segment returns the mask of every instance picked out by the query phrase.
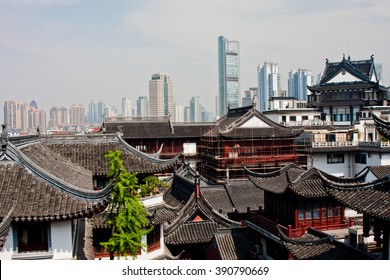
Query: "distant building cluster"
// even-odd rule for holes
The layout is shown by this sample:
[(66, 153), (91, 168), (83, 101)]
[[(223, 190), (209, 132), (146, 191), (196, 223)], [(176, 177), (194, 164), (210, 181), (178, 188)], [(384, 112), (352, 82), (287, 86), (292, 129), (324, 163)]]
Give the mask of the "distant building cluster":
[[(225, 115), (228, 110), (240, 107), (252, 106), (260, 112), (289, 109), (318, 108), (325, 114), (341, 122), (347, 122), (355, 120), (357, 110), (349, 107), (337, 109), (323, 105), (327, 102), (316, 102), (316, 94), (312, 93), (328, 73), (313, 75), (312, 71), (304, 68), (299, 68), (288, 72), (287, 89), (282, 89), (278, 63), (266, 61), (257, 66), (257, 85), (244, 90), (241, 95), (240, 66), (240, 45), (238, 41), (228, 39), (223, 36), (218, 36), (218, 93), (213, 101), (215, 106), (213, 112), (207, 109), (199, 96), (191, 96), (186, 105), (176, 105), (172, 77), (169, 73), (153, 73), (150, 78), (148, 95), (139, 96), (135, 101), (127, 97), (122, 97), (120, 111), (102, 101), (96, 102), (92, 100), (87, 105), (55, 106), (50, 108), (48, 121), (44, 110), (39, 110), (36, 102), (32, 101), (30, 105), (19, 101), (7, 100), (4, 105), (4, 119), (9, 131), (17, 133), (35, 133), (39, 127), (40, 133), (49, 133), (53, 131), (77, 132), (82, 127), (101, 126), (105, 118), (120, 118), (124, 119), (139, 118), (168, 118), (175, 122), (183, 123), (194, 122), (212, 122)], [(375, 64), (377, 81), (382, 82), (382, 64)], [(287, 120), (286, 116), (281, 122), (283, 123)], [(211, 100), (205, 100), (208, 104)]]

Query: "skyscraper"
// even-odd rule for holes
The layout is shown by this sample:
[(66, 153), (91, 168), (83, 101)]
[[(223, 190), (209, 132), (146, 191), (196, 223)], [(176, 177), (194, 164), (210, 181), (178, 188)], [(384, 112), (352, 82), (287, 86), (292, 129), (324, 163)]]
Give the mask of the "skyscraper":
[(139, 96), (137, 100), (137, 116), (142, 117), (150, 116), (149, 115), (149, 102), (147, 96)]
[(257, 89), (256, 87), (252, 87), (247, 90), (245, 90), (244, 95), (245, 95), (242, 99), (242, 106), (244, 107), (253, 105), (254, 102), (258, 103), (257, 102)]
[(193, 122), (200, 122), (202, 119), (201, 110), (202, 108), (199, 95), (196, 97), (191, 97), (190, 104), (190, 121)]
[(151, 79), (149, 82), (149, 92), (150, 116), (168, 116), (172, 117), (174, 115), (173, 108), (173, 99), (172, 82), (169, 74), (160, 73), (158, 74), (153, 74)]
[(123, 97), (122, 100), (122, 117), (131, 117), (132, 115), (132, 103), (130, 99)]
[(218, 39), (218, 68), (219, 90), (220, 107), (218, 112), (219, 116), (223, 116), (227, 111), (227, 107), (235, 108), (240, 106), (240, 74), (239, 43), (238, 41), (230, 41), (221, 35)]
[(264, 64), (258, 65), (257, 69), (258, 79), (258, 108), (260, 112), (262, 112), (269, 109), (269, 101), (271, 97), (279, 97), (282, 91), (280, 85), (280, 77), (277, 63), (267, 62), (262, 63)]
[(60, 107), (54, 106), (50, 108), (49, 114), (50, 118), (49, 123), (49, 127), (52, 129), (56, 129), (60, 126), (63, 126), (68, 125), (68, 111), (66, 107), (62, 106)]
[(292, 69), (289, 73), (288, 84), (288, 94), (290, 97), (294, 97), (298, 100), (303, 101), (307, 101), (307, 94), (309, 91), (307, 87), (308, 86), (312, 86), (314, 82), (314, 77), (311, 73), (311, 72), (305, 69), (299, 69), (295, 71), (293, 70)]
[(83, 105), (79, 105), (73, 104), (69, 109), (69, 121), (71, 125), (75, 126), (84, 125), (85, 123), (85, 106)]

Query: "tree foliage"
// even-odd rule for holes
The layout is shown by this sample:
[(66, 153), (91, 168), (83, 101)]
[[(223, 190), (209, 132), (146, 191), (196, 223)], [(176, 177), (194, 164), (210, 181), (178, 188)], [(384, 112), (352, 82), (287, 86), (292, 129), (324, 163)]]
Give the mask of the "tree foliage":
[(115, 182), (112, 193), (112, 199), (105, 213), (106, 224), (113, 230), (110, 239), (106, 242), (102, 242), (101, 245), (110, 252), (110, 259), (114, 259), (114, 253), (118, 257), (131, 255), (134, 259), (140, 248), (145, 249), (146, 245), (142, 243), (142, 237), (152, 230), (152, 228), (147, 228), (149, 223), (147, 213), (139, 198), (142, 191), (143, 186), (138, 184), (137, 173), (129, 173), (125, 168), (121, 156), (121, 151), (109, 151), (106, 156), (109, 160), (108, 166), (109, 168), (108, 177)]

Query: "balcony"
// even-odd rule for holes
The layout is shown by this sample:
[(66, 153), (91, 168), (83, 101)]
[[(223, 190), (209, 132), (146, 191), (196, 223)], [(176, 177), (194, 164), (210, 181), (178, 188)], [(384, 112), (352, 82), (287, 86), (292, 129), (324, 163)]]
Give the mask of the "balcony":
[(248, 221), (251, 222), (262, 229), (275, 236), (279, 236), (278, 228), (285, 235), (290, 238), (298, 238), (306, 233), (308, 227), (310, 227), (323, 231), (339, 229), (345, 229), (352, 225), (352, 220), (349, 220), (348, 223), (338, 223), (326, 225), (319, 226), (311, 225), (307, 226), (303, 226), (300, 228), (294, 228), (290, 225), (286, 226), (280, 224), (275, 221), (268, 218), (258, 211), (249, 211)]
[(375, 148), (390, 147), (390, 141), (382, 142), (375, 142), (355, 141), (336, 141), (332, 142), (312, 142), (312, 146), (313, 148), (332, 147), (366, 147)]

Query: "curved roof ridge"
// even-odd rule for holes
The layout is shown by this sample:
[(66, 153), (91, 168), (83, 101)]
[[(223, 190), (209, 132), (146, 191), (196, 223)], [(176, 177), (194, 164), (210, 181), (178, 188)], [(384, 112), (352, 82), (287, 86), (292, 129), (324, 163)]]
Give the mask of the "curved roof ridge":
[(12, 214), (16, 207), (16, 203), (14, 203), (14, 204), (11, 208), (7, 214), (2, 220), (0, 224), (0, 237), (6, 235), (4, 234), (8, 234), (7, 231), (9, 230), (9, 226), (10, 226), (13, 219), (12, 216)]
[[(120, 144), (129, 151), (147, 160), (151, 161), (155, 163), (165, 164), (169, 163), (173, 163), (177, 161), (178, 159), (182, 154), (182, 152), (181, 152), (174, 157), (169, 159), (161, 159), (158, 157), (149, 154), (143, 153), (145, 152), (140, 151), (126, 142), (123, 138), (118, 135), (116, 137), (118, 141), (119, 145)], [(160, 149), (161, 151), (162, 149), (162, 145)]]
[(86, 190), (75, 186), (70, 184), (59, 178), (51, 174), (36, 164), (21, 152), (12, 144), (8, 143), (7, 149), (14, 155), (19, 165), (23, 166), (32, 173), (44, 181), (66, 193), (74, 196), (80, 198), (90, 200), (100, 200), (107, 197), (111, 194), (111, 190), (116, 180), (113, 180), (104, 188), (100, 190)]
[(347, 183), (335, 182), (329, 179), (320, 172), (319, 173), (319, 174), (323, 180), (327, 182), (328, 183), (324, 186), (327, 187), (337, 189), (341, 189), (346, 191), (350, 190), (350, 191), (362, 189), (367, 189), (384, 186), (382, 185), (386, 183), (390, 182), (390, 175), (389, 175), (385, 177), (368, 182), (361, 182)]
[(252, 176), (266, 178), (275, 177), (282, 174), (283, 173), (288, 171), (289, 169), (294, 168), (304, 171), (305, 170), (301, 167), (293, 163), (291, 163), (277, 170), (265, 173), (261, 173), (252, 171), (249, 169), (243, 164), (242, 164), (246, 173)]
[(311, 167), (311, 168), (305, 171), (299, 175), (297, 177), (295, 180), (289, 182), (293, 185), (298, 183), (308, 178), (313, 175), (319, 174), (319, 170), (315, 167)]
[(318, 237), (318, 239), (308, 240), (310, 239), (304, 239), (303, 237), (304, 235), (298, 238), (291, 238), (285, 235), (282, 230), (281, 230), (279, 225), (277, 225), (278, 234), (283, 242), (286, 242), (294, 244), (308, 245), (315, 245), (327, 243), (331, 241), (331, 237), (330, 236), (326, 236), (322, 237), (316, 236), (308, 232), (310, 228), (308, 228), (308, 230), (306, 234), (309, 234), (313, 236)]
[[(320, 84), (322, 84), (326, 83), (333, 78), (339, 73), (342, 68), (345, 68), (354, 76), (365, 81), (369, 82), (370, 77), (368, 76), (360, 70), (353, 66), (351, 62), (344, 57), (342, 61), (337, 64), (337, 63), (334, 64), (335, 68), (329, 73), (327, 75), (323, 80), (321, 80)], [(371, 63), (371, 59), (370, 61), (366, 61)]]

